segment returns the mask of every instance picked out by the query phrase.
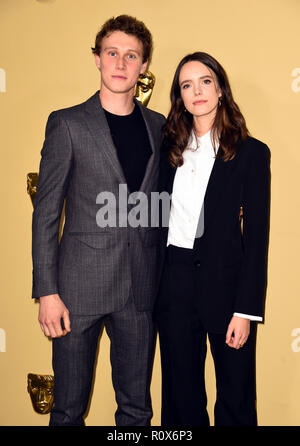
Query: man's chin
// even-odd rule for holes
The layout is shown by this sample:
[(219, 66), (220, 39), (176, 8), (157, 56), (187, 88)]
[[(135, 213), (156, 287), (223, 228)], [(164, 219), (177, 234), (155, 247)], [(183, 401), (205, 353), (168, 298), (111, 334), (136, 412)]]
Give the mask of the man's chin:
[[(106, 89), (107, 93), (118, 94), (130, 94), (134, 95), (135, 85), (135, 83), (132, 87), (132, 85), (128, 86), (122, 85), (115, 86), (117, 85), (111, 85), (109, 86), (105, 85), (105, 91)], [(101, 85), (100, 92), (102, 88), (103, 90), (103, 85)]]

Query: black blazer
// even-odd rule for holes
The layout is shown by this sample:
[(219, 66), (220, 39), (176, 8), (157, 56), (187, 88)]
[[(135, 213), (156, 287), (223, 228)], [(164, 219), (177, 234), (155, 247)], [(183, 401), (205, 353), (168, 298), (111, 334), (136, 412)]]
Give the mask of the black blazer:
[[(249, 136), (245, 141), (239, 143), (237, 153), (233, 160), (225, 162), (219, 158), (215, 160), (208, 184), (204, 200), (204, 232), (201, 238), (195, 239), (193, 256), (199, 292), (199, 304), (204, 323), (207, 329), (214, 332), (225, 332), (234, 312), (241, 313), (263, 317), (265, 294), (267, 279), (267, 258), (269, 231), (270, 188), (270, 150), (265, 144)], [(176, 169), (171, 167), (165, 156), (162, 160), (160, 172), (160, 189), (171, 193)], [(168, 228), (163, 228), (162, 232), (161, 251), (163, 257), (166, 251)], [(243, 229), (242, 231), (239, 217), (241, 205), (243, 209)]]

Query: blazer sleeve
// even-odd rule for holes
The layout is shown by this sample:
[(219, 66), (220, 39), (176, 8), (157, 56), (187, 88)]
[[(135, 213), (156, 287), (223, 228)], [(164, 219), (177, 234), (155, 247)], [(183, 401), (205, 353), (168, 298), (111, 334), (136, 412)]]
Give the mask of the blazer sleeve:
[(32, 245), (33, 277), (32, 298), (38, 298), (45, 295), (54, 294), (58, 293), (57, 276), (58, 252), (58, 242), (60, 221), (72, 165), (72, 144), (67, 124), (59, 112), (54, 112), (49, 115), (46, 127), (45, 139), (41, 153), (41, 158), (37, 190), (34, 200), (34, 208), (32, 222)]
[(251, 151), (244, 185), (242, 198), (243, 214), (243, 256), (235, 304), (234, 312), (255, 315), (263, 317), (265, 294), (267, 282), (267, 258), (268, 252), (269, 230), (270, 200), (270, 149), (264, 144), (256, 140)]

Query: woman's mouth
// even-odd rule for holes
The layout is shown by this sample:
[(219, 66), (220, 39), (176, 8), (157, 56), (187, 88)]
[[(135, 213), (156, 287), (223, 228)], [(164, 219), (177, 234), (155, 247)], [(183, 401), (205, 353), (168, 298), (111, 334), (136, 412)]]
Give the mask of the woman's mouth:
[(207, 102), (206, 100), (198, 100), (196, 101), (195, 102), (194, 100), (193, 105), (199, 105), (203, 104)]

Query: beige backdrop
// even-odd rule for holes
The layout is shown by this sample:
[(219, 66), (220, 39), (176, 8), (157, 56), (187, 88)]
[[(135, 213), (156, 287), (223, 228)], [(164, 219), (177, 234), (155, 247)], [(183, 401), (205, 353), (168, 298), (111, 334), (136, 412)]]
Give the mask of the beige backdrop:
[[(260, 425), (300, 425), (300, 297), (299, 270), (300, 234), (298, 220), (300, 216), (299, 200), (300, 172), (299, 130), (300, 70), (299, 46), (300, 0), (187, 0), (155, 0), (151, 2), (110, 0), (0, 0), (0, 115), (2, 215), (0, 223), (1, 243), (0, 372), (0, 425), (48, 425), (49, 416), (34, 413), (26, 388), (27, 372), (51, 374), (51, 342), (43, 336), (37, 321), (38, 305), (30, 298), (32, 269), (31, 258), (31, 224), (32, 206), (26, 191), (26, 173), (38, 170), (46, 120), (52, 110), (80, 103), (93, 94), (99, 88), (99, 76), (90, 50), (99, 27), (107, 18), (124, 13), (131, 14), (144, 21), (153, 33), (155, 48), (151, 69), (155, 74), (157, 81), (149, 107), (167, 115), (169, 105), (169, 89), (176, 65), (183, 56), (196, 50), (206, 51), (216, 57), (228, 72), (236, 100), (240, 105), (252, 134), (269, 145), (272, 153), (272, 196), (269, 274), (265, 324), (259, 327), (257, 362), (258, 412)], [(103, 333), (91, 405), (86, 421), (86, 425), (113, 425), (116, 406), (110, 376), (108, 337)], [(160, 374), (159, 351), (157, 347), (152, 385), (154, 413), (153, 425), (160, 425)], [(206, 373), (209, 410), (212, 416), (215, 392), (214, 371), (209, 353)]]

